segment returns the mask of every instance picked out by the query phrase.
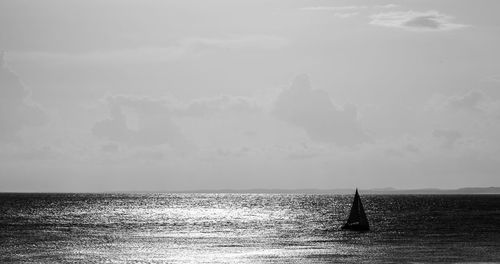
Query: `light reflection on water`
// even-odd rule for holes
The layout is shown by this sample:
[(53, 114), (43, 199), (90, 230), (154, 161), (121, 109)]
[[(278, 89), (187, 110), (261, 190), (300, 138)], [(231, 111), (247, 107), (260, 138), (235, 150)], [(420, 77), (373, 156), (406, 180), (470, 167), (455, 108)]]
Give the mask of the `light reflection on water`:
[(331, 263), (418, 262), (485, 262), (500, 261), (500, 196), (397, 196), (367, 195), (362, 197), (373, 231), (366, 233), (346, 232), (338, 230), (347, 216), (352, 197), (336, 195), (263, 194), (0, 194), (0, 262), (46, 263), (67, 262), (123, 263), (128, 262), (155, 263)]

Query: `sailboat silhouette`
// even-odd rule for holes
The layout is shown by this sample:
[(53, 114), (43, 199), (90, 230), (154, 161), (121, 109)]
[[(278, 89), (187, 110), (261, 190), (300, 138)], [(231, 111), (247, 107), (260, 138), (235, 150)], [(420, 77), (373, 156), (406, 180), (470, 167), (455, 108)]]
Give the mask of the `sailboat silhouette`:
[(346, 223), (342, 226), (342, 229), (346, 230), (363, 231), (367, 231), (371, 228), (369, 228), (369, 223), (362, 204), (357, 188), (356, 189), (356, 190), (353, 202), (349, 216)]

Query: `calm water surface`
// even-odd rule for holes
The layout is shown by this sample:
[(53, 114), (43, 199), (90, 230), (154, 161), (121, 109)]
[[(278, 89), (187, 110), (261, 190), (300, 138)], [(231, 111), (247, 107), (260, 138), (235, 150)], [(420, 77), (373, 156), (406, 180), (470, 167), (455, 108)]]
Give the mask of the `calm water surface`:
[(0, 194), (0, 263), (331, 263), (490, 262), (500, 263), (500, 195), (361, 195), (373, 230), (364, 234), (339, 230), (349, 211), (353, 195), (249, 194)]

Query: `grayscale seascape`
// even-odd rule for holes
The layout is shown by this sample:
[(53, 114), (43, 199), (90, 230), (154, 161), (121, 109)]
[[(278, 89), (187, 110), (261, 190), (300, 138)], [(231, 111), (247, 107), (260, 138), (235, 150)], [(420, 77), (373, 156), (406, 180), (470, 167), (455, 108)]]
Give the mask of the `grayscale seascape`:
[(500, 14), (500, 0), (68, 0), (0, 0), (0, 264), (105, 263), (223, 263), (230, 264), (391, 263), (500, 263)]
[(278, 194), (0, 194), (0, 263), (7, 263), (370, 263), (421, 263), (500, 262), (500, 195), (367, 195), (363, 196), (372, 231), (364, 233), (341, 231), (340, 227), (345, 220), (352, 199), (350, 195)]

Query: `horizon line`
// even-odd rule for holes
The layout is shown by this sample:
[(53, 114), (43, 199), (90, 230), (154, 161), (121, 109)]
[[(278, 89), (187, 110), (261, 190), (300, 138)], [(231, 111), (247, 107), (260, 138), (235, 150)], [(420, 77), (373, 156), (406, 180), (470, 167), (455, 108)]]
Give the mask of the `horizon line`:
[(33, 194), (37, 193), (42, 194), (93, 194), (116, 193), (196, 193), (226, 193), (224, 194), (234, 193), (245, 194), (243, 193), (254, 194), (272, 194), (274, 193), (279, 194), (283, 193), (296, 194), (304, 193), (302, 194), (349, 194), (356, 189), (363, 193), (370, 194), (463, 194), (488, 194), (488, 191), (493, 191), (492, 194), (500, 194), (500, 186), (476, 187), (472, 187), (449, 188), (426, 187), (422, 188), (397, 188), (393, 187), (361, 188), (357, 187), (351, 188), (251, 188), (243, 189), (231, 188), (209, 189), (175, 190), (118, 190), (96, 191), (0, 191), (0, 194), (19, 194), (23, 193), (28, 194)]

